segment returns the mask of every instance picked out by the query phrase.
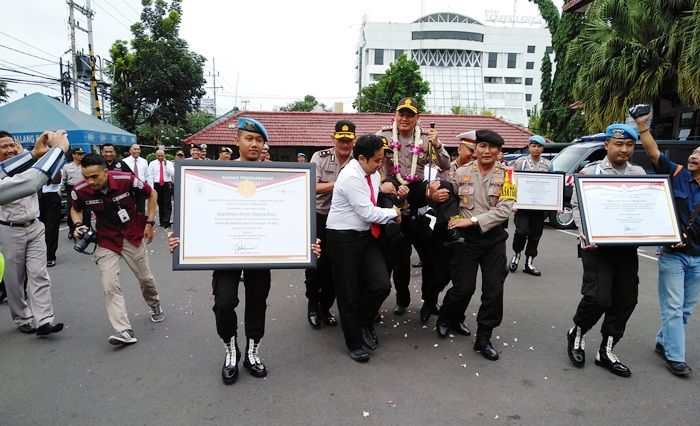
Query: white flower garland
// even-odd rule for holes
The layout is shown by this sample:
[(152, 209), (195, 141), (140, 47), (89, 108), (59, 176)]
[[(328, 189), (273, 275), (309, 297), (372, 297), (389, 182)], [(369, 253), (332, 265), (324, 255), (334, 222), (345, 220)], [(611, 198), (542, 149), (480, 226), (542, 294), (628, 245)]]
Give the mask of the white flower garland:
[(399, 150), (402, 148), (398, 138), (398, 131), (396, 119), (393, 121), (392, 128), (392, 141), (390, 145), (393, 151), (392, 165), (391, 172), (403, 186), (404, 185), (421, 180), (416, 174), (419, 155), (424, 152), (420, 126), (417, 123), (414, 128), (414, 143), (410, 150), (413, 154), (412, 158), (410, 174), (406, 175), (405, 178), (400, 174), (401, 168), (399, 158)]

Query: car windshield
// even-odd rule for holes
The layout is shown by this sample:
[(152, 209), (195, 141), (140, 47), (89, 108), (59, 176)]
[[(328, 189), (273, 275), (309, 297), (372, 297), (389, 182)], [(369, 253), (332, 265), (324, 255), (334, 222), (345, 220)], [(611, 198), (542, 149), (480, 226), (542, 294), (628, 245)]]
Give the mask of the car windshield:
[(568, 147), (560, 152), (552, 161), (552, 170), (560, 172), (568, 172), (572, 167), (577, 165), (582, 159), (582, 155), (588, 150), (584, 147), (579, 148), (573, 147)]

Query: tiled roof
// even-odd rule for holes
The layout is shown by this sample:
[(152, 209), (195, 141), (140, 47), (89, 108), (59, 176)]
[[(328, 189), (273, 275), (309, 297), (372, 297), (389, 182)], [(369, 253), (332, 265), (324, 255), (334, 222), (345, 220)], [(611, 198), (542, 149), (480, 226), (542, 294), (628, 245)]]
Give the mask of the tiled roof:
[[(185, 139), (184, 144), (231, 145), (236, 135), (238, 117), (242, 115), (256, 119), (264, 124), (269, 134), (271, 146), (325, 147), (331, 145), (333, 130), (336, 122), (342, 118), (355, 122), (357, 135), (375, 133), (382, 128), (391, 126), (394, 114), (386, 113), (338, 113), (316, 112), (240, 112)], [(434, 122), (441, 141), (450, 146), (457, 146), (456, 136), (465, 131), (479, 129), (490, 129), (499, 133), (505, 139), (505, 148), (521, 148), (527, 145), (528, 138), (533, 135), (528, 130), (494, 117), (477, 115), (438, 115), (426, 114), (421, 116), (422, 127), (428, 127), (429, 123)]]

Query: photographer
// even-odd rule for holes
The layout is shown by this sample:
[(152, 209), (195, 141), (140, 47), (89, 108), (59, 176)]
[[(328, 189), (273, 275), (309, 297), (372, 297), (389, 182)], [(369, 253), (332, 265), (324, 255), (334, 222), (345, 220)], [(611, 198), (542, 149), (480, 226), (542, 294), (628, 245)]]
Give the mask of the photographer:
[[(696, 148), (688, 158), (687, 167), (676, 164), (661, 153), (649, 130), (649, 122), (648, 106), (639, 105), (629, 110), (636, 121), (643, 146), (657, 173), (670, 175), (676, 209), (683, 234), (683, 241), (675, 245), (664, 247), (659, 258), (658, 287), (661, 316), (661, 327), (657, 334), (655, 351), (664, 357), (670, 372), (680, 376), (689, 375), (693, 371), (685, 362), (685, 329), (700, 291), (700, 201), (700, 147)], [(644, 114), (636, 116), (640, 110)]]
[[(123, 258), (134, 273), (139, 282), (143, 298), (151, 309), (151, 321), (160, 322), (164, 320), (154, 277), (149, 266), (144, 240), (149, 245), (153, 238), (157, 194), (149, 186), (131, 173), (108, 171), (103, 158), (96, 154), (87, 154), (81, 161), (82, 173), (85, 179), (77, 183), (70, 194), (72, 205), (70, 213), (76, 224), (75, 235), (77, 246), (89, 228), (80, 222), (82, 212), (87, 206), (96, 214), (96, 240), (95, 259), (101, 278), (106, 298), (108, 316), (115, 333), (109, 337), (109, 343), (115, 345), (136, 343), (134, 332), (129, 321), (119, 280), (119, 259)], [(136, 201), (137, 197), (148, 200), (148, 217), (139, 213)]]

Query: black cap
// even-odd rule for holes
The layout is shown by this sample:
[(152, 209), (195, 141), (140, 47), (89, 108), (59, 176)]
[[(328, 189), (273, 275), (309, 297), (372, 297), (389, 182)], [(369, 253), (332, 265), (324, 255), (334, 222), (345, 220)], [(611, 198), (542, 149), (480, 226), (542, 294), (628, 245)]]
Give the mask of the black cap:
[(230, 154), (232, 154), (232, 150), (229, 148), (225, 146), (222, 146), (219, 151), (219, 152), (223, 153), (226, 152)]
[(419, 114), (420, 113), (419, 104), (414, 98), (408, 97), (400, 100), (396, 108), (396, 111), (399, 111), (403, 109), (408, 109), (415, 113), (415, 114)]
[(356, 127), (354, 123), (348, 120), (339, 120), (335, 126), (334, 139), (341, 139), (346, 138), (351, 139), (355, 139), (355, 133)]
[(504, 143), (504, 139), (497, 133), (491, 130), (485, 129), (480, 130), (476, 130), (475, 135), (476, 133), (476, 143), (484, 142), (494, 146), (501, 147)]

